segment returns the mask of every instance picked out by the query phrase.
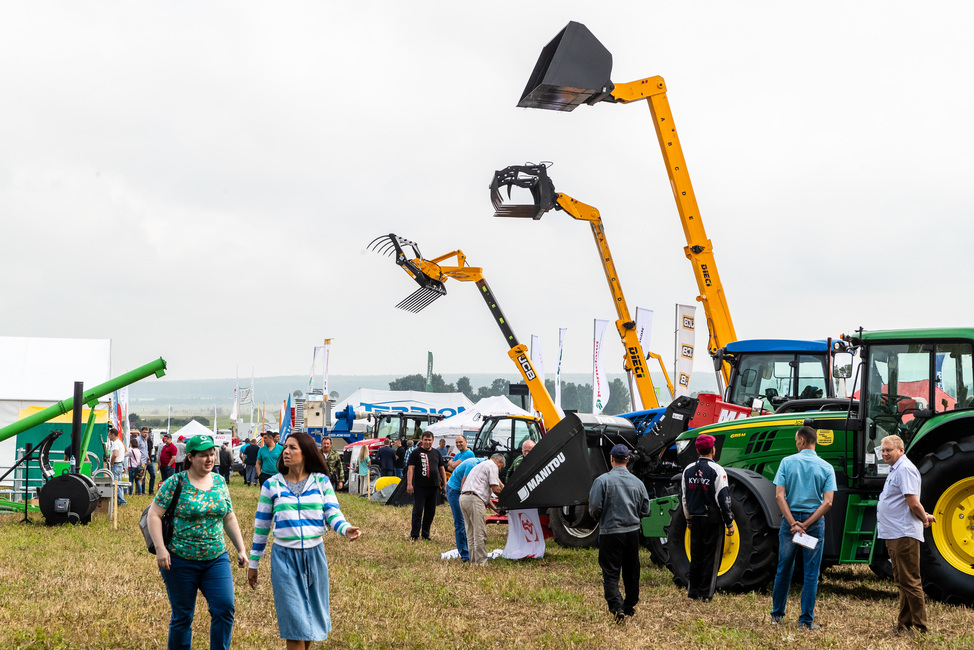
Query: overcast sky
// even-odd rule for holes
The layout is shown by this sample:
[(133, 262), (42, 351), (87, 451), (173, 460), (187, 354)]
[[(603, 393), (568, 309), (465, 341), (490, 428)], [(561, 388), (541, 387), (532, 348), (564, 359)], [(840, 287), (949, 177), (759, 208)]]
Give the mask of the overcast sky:
[[(417, 242), (428, 259), (459, 248), (485, 275), (520, 340), (540, 335), (549, 376), (553, 373), (559, 327), (569, 328), (564, 370), (589, 372), (593, 318), (616, 319), (590, 230), (558, 211), (537, 222), (493, 219), (487, 186), (494, 170), (528, 161), (552, 160), (555, 188), (600, 209), (629, 306), (656, 310), (651, 349), (672, 360), (674, 303), (693, 303), (697, 290), (649, 111), (644, 104), (583, 106), (570, 114), (515, 108), (540, 51), (570, 20), (582, 21), (614, 55), (613, 82), (663, 75), (702, 215), (740, 338), (823, 338), (856, 329), (974, 325), (971, 180), (974, 164), (972, 5), (968, 3), (598, 2), (419, 2), (106, 2), (4, 3), (0, 9), (0, 277), (0, 335), (111, 338), (116, 374), (163, 355), (173, 379), (203, 378), (307, 372), (313, 346), (333, 336), (333, 374), (425, 373), (427, 351), (434, 352), (436, 372), (510, 372), (507, 347), (472, 283), (448, 282), (448, 295), (417, 315), (393, 307), (416, 286), (391, 260), (365, 250), (371, 239), (391, 231)], [(608, 347), (611, 372), (621, 367), (622, 347)]]

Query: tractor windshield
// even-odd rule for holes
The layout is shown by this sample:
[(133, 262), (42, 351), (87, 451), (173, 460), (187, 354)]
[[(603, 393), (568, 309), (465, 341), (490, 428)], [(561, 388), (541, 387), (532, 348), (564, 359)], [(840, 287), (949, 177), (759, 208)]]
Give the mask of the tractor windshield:
[(797, 398), (805, 399), (820, 398), (828, 395), (827, 387), (826, 362), (824, 357), (806, 354), (784, 353), (747, 353), (739, 359), (730, 390), (729, 403), (750, 407), (755, 398), (761, 398), (765, 410), (772, 410), (785, 401)]

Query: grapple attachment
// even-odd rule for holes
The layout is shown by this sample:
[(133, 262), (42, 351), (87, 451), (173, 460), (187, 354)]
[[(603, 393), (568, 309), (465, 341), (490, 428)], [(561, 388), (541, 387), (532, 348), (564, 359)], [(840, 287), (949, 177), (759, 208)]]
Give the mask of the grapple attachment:
[(610, 94), (614, 87), (610, 80), (613, 56), (583, 24), (572, 21), (543, 49), (517, 107), (565, 111), (571, 111), (581, 104), (592, 104), (611, 98)]
[[(370, 243), (368, 248), (380, 254), (394, 256), (397, 264), (401, 267), (419, 284), (419, 288), (396, 305), (396, 307), (413, 313), (418, 313), (440, 297), (447, 293), (443, 282), (428, 275), (420, 266), (424, 261), (416, 243), (391, 233), (377, 238)], [(415, 258), (410, 261), (405, 254), (404, 247), (411, 248)]]
[[(547, 173), (545, 164), (534, 165), (512, 166), (495, 172), (490, 186), (491, 200), (495, 210), (494, 217), (507, 217), (540, 219), (544, 213), (558, 206), (555, 202), (556, 193), (552, 182)], [(507, 198), (510, 199), (512, 188), (517, 187), (529, 190), (534, 201), (533, 205), (515, 204), (505, 205), (501, 187), (507, 187)]]

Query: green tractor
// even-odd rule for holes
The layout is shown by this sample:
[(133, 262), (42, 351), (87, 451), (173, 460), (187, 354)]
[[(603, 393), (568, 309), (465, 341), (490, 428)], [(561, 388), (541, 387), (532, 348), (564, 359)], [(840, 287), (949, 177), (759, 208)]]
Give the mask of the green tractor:
[[(924, 589), (931, 597), (946, 602), (974, 605), (974, 354), (974, 329), (924, 329), (918, 330), (858, 332), (835, 344), (841, 348), (836, 361), (837, 378), (848, 378), (854, 353), (861, 361), (852, 384), (855, 391), (842, 410), (836, 410), (835, 400), (823, 400), (822, 410), (796, 412), (787, 404), (772, 415), (711, 425), (682, 433), (666, 454), (671, 455), (671, 466), (685, 467), (696, 458), (693, 439), (702, 432), (716, 437), (717, 461), (728, 471), (736, 523), (734, 535), (727, 539), (716, 586), (723, 591), (743, 591), (764, 588), (775, 576), (777, 561), (777, 533), (781, 519), (772, 482), (782, 457), (795, 453), (795, 432), (805, 424), (818, 432), (817, 454), (834, 466), (838, 485), (833, 507), (827, 514), (822, 566), (862, 562), (884, 577), (892, 574), (884, 543), (876, 539), (876, 507), (888, 470), (878, 451), (882, 437), (894, 434), (904, 439), (907, 454), (922, 475), (921, 503), (938, 521), (925, 530), (921, 553), (921, 570)], [(654, 499), (651, 515), (642, 522), (644, 535), (665, 540), (666, 564), (678, 584), (685, 584), (689, 566), (689, 537), (677, 494)]]

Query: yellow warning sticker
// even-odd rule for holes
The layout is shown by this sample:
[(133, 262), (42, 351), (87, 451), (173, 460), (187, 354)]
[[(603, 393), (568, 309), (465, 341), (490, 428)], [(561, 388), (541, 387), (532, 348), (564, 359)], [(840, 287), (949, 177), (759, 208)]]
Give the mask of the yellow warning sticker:
[(826, 446), (832, 444), (834, 440), (834, 434), (833, 430), (818, 430), (817, 435), (817, 444)]

